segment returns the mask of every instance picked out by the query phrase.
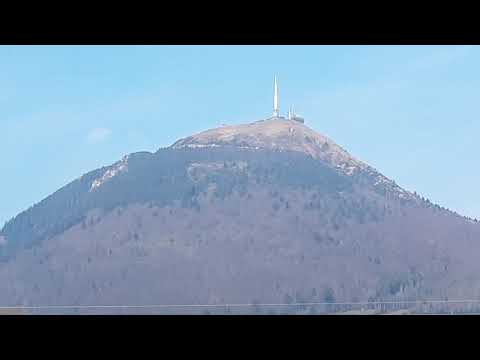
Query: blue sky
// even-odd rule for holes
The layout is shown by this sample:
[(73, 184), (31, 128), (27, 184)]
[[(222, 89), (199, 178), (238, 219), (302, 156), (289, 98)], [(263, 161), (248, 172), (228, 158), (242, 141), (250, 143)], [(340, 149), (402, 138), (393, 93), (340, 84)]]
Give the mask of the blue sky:
[(0, 46), (0, 227), (7, 220), (88, 171), (115, 162), (128, 153), (145, 150), (152, 151), (169, 145), (179, 138), (226, 123), (233, 124), (253, 121), (270, 116), (273, 74), (278, 74), (280, 87), (280, 107), (284, 114), (291, 103), (311, 128), (330, 137), (356, 157), (368, 163), (406, 189), (417, 192), (437, 203), (467, 216), (480, 217), (480, 170), (477, 159), (477, 139), (480, 133), (480, 73), (478, 69), (480, 54), (478, 46)]

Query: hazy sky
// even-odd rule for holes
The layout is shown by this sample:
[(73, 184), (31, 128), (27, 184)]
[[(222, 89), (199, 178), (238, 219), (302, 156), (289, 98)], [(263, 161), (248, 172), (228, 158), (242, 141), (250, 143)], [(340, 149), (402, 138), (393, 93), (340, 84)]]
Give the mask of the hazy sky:
[(280, 87), (280, 109), (285, 114), (289, 105), (294, 105), (309, 127), (328, 136), (356, 157), (368, 163), (406, 189), (417, 192), (441, 205), (473, 217), (480, 217), (480, 171), (476, 141), (480, 136), (480, 70), (480, 49), (475, 46), (117, 46), (0, 46), (0, 229), (7, 220), (88, 171), (115, 162), (128, 153), (145, 150), (152, 151), (169, 145), (179, 138), (226, 123), (232, 124), (253, 121), (270, 116), (272, 104), (272, 83), (274, 74), (278, 74)]

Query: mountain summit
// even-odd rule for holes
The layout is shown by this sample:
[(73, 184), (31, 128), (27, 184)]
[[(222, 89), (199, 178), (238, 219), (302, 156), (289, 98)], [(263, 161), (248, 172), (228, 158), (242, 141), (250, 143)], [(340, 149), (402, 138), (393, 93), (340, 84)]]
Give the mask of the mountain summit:
[[(273, 118), (242, 125), (218, 127), (180, 140), (154, 153), (146, 152), (133, 153), (114, 164), (85, 174), (8, 222), (0, 233), (0, 305), (81, 305), (212, 304), (208, 312), (275, 313), (320, 313), (331, 310), (330, 303), (456, 298), (475, 298), (479, 296), (478, 261), (480, 230), (478, 225), (403, 189), (371, 167), (355, 158), (331, 140), (298, 121)], [(144, 311), (195, 313), (196, 307), (150, 308)], [(217, 307), (222, 304), (263, 304), (284, 304), (277, 307)], [(297, 306), (302, 303), (320, 303), (316, 306)]]
[(385, 191), (390, 191), (405, 199), (414, 200), (413, 194), (403, 189), (368, 165), (355, 158), (329, 138), (315, 131), (298, 121), (281, 118), (266, 119), (247, 124), (228, 126), (211, 129), (175, 142), (171, 147), (175, 149), (190, 148), (190, 149), (203, 148), (225, 147), (230, 146), (239, 149), (283, 151), (299, 152), (318, 160), (331, 167), (343, 174), (350, 176), (362, 176), (369, 181), (371, 185), (381, 188)]
[(172, 149), (189, 148), (232, 146), (249, 149), (263, 149), (277, 151), (297, 151), (327, 162), (336, 167), (347, 169), (351, 172), (366, 166), (357, 160), (328, 138), (314, 131), (302, 123), (292, 120), (273, 118), (235, 126), (225, 126), (205, 131), (178, 141), (172, 145)]

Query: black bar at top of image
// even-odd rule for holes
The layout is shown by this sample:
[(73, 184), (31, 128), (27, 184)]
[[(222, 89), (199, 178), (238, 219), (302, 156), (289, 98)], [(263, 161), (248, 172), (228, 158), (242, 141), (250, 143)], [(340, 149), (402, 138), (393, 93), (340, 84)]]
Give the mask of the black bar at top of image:
[(460, 16), (451, 11), (446, 18), (441, 18), (432, 12), (420, 13), (419, 9), (390, 9), (385, 13), (353, 8), (347, 4), (331, 10), (323, 5), (317, 8), (303, 7), (297, 4), (289, 6), (258, 4), (253, 8), (241, 5), (208, 6), (204, 4), (176, 4), (181, 8), (174, 9), (175, 5), (162, 5), (156, 9), (123, 9), (123, 14), (119, 15), (119, 7), (105, 9), (77, 9), (64, 14), (53, 12), (43, 15), (33, 11), (12, 16), (7, 12), (2, 13), (0, 25), (0, 44), (75, 44), (84, 45), (97, 44), (101, 45), (116, 44), (136, 45), (163, 44), (263, 45), (300, 44), (384, 45), (389, 44), (409, 45), (414, 44), (480, 44), (480, 30), (474, 17), (477, 12), (468, 12)]

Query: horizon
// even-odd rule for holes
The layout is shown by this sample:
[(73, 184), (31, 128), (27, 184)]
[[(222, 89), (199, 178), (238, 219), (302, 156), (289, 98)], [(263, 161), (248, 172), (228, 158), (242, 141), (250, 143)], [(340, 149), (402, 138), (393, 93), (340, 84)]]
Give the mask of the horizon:
[(480, 177), (480, 170), (474, 167), (475, 155), (471, 150), (475, 143), (475, 134), (479, 129), (475, 93), (480, 81), (473, 68), (480, 55), (476, 46), (106, 46), (3, 46), (0, 50), (0, 63), (4, 71), (0, 76), (3, 86), (0, 97), (4, 110), (0, 131), (7, 136), (0, 149), (6, 156), (0, 166), (0, 171), (5, 174), (1, 188), (0, 226), (10, 219), (87, 172), (109, 165), (134, 152), (156, 150), (170, 145), (179, 139), (226, 123), (230, 125), (251, 122), (270, 117), (272, 112), (273, 76), (278, 76), (280, 112), (284, 115), (290, 106), (295, 106), (309, 128), (330, 138), (356, 158), (370, 165), (408, 191), (416, 192), (434, 203), (468, 217), (478, 218), (480, 213), (479, 197), (473, 189)]

